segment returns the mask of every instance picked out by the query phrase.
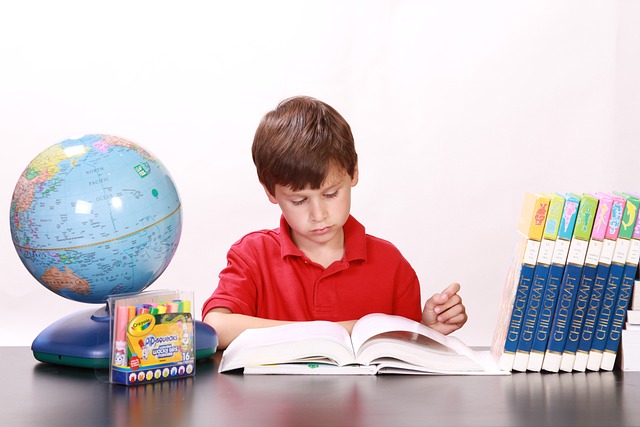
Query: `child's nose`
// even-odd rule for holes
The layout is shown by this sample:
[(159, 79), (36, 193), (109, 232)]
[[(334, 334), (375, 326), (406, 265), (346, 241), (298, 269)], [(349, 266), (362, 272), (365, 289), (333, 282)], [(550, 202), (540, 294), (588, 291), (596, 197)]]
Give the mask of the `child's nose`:
[(311, 219), (316, 222), (322, 221), (322, 220), (326, 218), (326, 210), (323, 202), (321, 201), (316, 201), (312, 203), (311, 204)]

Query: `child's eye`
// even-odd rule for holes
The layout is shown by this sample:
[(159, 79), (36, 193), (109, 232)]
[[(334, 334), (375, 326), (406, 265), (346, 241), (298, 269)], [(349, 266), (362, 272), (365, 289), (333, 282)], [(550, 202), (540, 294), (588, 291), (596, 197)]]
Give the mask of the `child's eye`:
[(335, 191), (335, 192), (327, 194), (325, 194), (325, 197), (330, 198), (334, 198), (338, 196), (338, 191)]
[(298, 200), (292, 200), (291, 203), (295, 206), (299, 206), (303, 204), (307, 200), (305, 199), (302, 199)]

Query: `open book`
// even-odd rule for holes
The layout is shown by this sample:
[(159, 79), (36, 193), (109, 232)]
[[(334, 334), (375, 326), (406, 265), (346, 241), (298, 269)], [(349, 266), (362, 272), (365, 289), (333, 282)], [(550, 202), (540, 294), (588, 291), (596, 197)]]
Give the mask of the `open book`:
[(489, 353), (475, 351), (454, 337), (444, 335), (417, 322), (403, 317), (383, 314), (369, 314), (355, 324), (351, 335), (339, 324), (323, 321), (302, 322), (267, 328), (249, 329), (240, 334), (223, 353), (219, 373), (243, 368), (245, 374), (350, 374), (371, 375), (387, 373), (404, 374), (485, 375), (509, 375), (508, 371), (501, 371)]

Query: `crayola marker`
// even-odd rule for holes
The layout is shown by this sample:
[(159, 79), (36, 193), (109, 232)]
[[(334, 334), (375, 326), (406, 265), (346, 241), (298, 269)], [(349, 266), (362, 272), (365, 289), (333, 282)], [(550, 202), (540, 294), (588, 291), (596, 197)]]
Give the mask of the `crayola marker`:
[(191, 303), (189, 300), (185, 300), (183, 301), (182, 302), (182, 312), (190, 313), (191, 311)]
[(129, 314), (129, 310), (127, 306), (117, 307), (115, 325), (115, 349), (113, 363), (115, 365), (125, 367), (127, 366), (127, 355), (126, 332)]
[[(128, 318), (126, 328), (128, 328), (130, 323), (136, 316), (137, 310), (137, 306), (133, 305), (127, 306), (128, 310)], [(132, 349), (129, 344), (127, 344), (127, 353), (128, 361), (132, 359), (131, 358), (134, 354)], [(128, 339), (127, 342), (128, 343)]]
[(174, 313), (178, 312), (179, 306), (179, 304), (174, 301), (175, 302), (170, 302), (166, 303), (167, 313)]

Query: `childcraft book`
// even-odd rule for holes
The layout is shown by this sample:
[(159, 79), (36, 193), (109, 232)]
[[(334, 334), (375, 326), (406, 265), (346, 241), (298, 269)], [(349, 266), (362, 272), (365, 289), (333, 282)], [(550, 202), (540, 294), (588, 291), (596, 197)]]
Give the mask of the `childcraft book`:
[(509, 375), (508, 371), (501, 371), (488, 352), (475, 351), (453, 336), (446, 336), (417, 322), (403, 317), (383, 314), (371, 314), (362, 318), (355, 324), (351, 335), (339, 324), (323, 321), (302, 322), (267, 328), (249, 329), (240, 334), (223, 353), (219, 373), (243, 368), (245, 374), (288, 374), (331, 375), (354, 374), (364, 375), (387, 374), (492, 375)]

